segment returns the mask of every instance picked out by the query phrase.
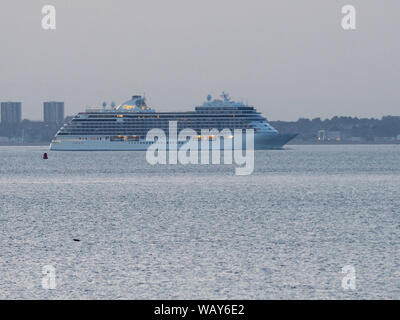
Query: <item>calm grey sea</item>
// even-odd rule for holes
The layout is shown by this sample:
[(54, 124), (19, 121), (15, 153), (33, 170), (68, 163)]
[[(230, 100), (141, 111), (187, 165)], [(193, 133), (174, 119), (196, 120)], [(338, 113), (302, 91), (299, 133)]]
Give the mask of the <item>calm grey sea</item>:
[[(0, 299), (47, 299), (206, 299), (329, 299), (400, 298), (400, 145), (347, 145), (343, 146), (290, 146), (285, 150), (255, 152), (255, 172), (249, 176), (235, 176), (232, 165), (148, 165), (144, 152), (49, 152), (49, 160), (42, 160), (41, 156), (47, 149), (43, 147), (0, 147)], [(352, 265), (356, 271), (356, 290), (342, 289), (342, 267)], [(55, 267), (56, 289), (46, 290), (42, 288), (43, 267), (48, 265)]]

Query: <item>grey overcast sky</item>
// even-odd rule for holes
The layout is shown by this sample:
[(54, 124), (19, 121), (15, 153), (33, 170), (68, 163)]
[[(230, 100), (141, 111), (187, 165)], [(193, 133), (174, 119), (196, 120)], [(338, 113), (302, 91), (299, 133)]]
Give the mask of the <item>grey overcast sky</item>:
[[(400, 61), (400, 0), (239, 0), (45, 0), (0, 0), (0, 101), (14, 100), (23, 102), (23, 118), (42, 120), (42, 101), (65, 100), (66, 115), (71, 115), (88, 107), (100, 105), (103, 101), (121, 103), (134, 94), (146, 92), (149, 103), (159, 111), (192, 110), (195, 105), (201, 104), (209, 93), (216, 97), (223, 89), (239, 100), (243, 98), (258, 108), (270, 120), (296, 120), (300, 117), (330, 117), (336, 115), (367, 117), (380, 117), (384, 115), (400, 115)], [(341, 26), (341, 7), (347, 4), (355, 5), (357, 12), (357, 31), (344, 31)], [(41, 8), (47, 4), (54, 5), (57, 11), (57, 30), (46, 31), (41, 28)]]

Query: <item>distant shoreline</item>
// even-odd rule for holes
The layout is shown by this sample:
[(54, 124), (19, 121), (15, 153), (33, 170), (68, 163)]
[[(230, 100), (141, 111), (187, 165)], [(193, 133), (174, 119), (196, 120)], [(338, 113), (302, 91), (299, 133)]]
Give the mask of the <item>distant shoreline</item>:
[[(323, 142), (319, 141), (312, 142), (314, 141), (294, 141), (286, 144), (287, 145), (342, 145), (400, 145), (400, 141), (377, 142), (369, 141), (371, 142), (364, 142), (342, 141), (327, 141)], [(27, 147), (31, 146), (50, 147), (50, 143), (44, 143), (22, 144), (18, 144), (16, 143), (12, 144), (8, 144), (0, 143), (0, 147), (21, 146), (21, 147), (25, 146)]]
[(50, 143), (40, 143), (24, 144), (20, 144), (16, 143), (12, 144), (8, 144), (0, 143), (0, 147), (7, 146), (50, 146)]
[(389, 141), (385, 142), (385, 141), (380, 142), (368, 141), (360, 142), (362, 141), (314, 141), (292, 141), (286, 144), (289, 145), (399, 145), (400, 141)]

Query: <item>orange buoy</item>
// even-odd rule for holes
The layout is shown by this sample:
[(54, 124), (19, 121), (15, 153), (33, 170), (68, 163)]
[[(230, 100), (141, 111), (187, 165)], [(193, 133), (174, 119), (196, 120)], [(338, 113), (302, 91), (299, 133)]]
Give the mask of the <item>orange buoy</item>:
[(43, 155), (43, 159), (48, 159), (48, 157), (47, 153), (44, 153)]

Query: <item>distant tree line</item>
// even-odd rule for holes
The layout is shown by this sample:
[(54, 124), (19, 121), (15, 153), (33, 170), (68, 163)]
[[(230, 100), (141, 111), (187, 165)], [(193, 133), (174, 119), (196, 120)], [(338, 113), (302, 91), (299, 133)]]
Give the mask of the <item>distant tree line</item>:
[[(318, 135), (320, 130), (340, 132), (342, 140), (349, 140), (353, 137), (361, 138), (364, 141), (375, 141), (379, 138), (387, 137), (391, 137), (395, 139), (400, 135), (400, 116), (386, 116), (381, 119), (349, 117), (340, 117), (336, 116), (330, 119), (321, 120), (320, 118), (309, 119), (301, 118), (296, 121), (270, 121), (271, 125), (277, 129), (280, 133), (298, 133), (297, 141), (314, 141), (318, 139)], [(18, 125), (8, 125), (0, 124), (0, 138), (8, 138), (11, 140), (17, 138), (25, 143), (49, 143), (53, 138), (61, 126), (57, 124), (50, 124), (39, 121), (22, 120)]]
[(38, 121), (23, 120), (19, 124), (15, 124), (11, 125), (0, 124), (0, 137), (4, 138), (8, 138), (10, 142), (15, 141), (21, 143), (21, 142), (28, 143), (49, 143), (54, 137), (56, 133), (60, 127), (60, 125), (51, 123), (49, 124), (44, 122)]
[(366, 141), (376, 141), (376, 138), (390, 137), (395, 138), (400, 134), (400, 116), (384, 116), (382, 119), (349, 117), (340, 117), (336, 116), (330, 119), (321, 120), (320, 118), (309, 119), (301, 118), (295, 122), (283, 121), (272, 121), (269, 123), (282, 133), (290, 133), (288, 132), (298, 133), (298, 137), (295, 139), (306, 141), (318, 140), (318, 132), (321, 130), (341, 132), (342, 140), (349, 140), (353, 137), (358, 137)]

